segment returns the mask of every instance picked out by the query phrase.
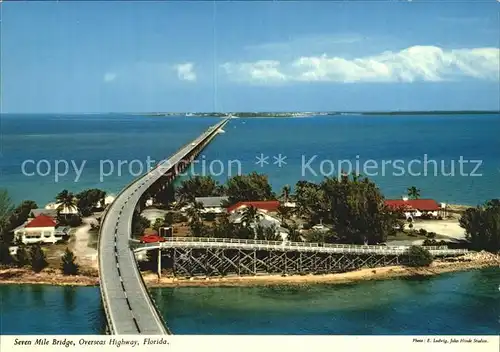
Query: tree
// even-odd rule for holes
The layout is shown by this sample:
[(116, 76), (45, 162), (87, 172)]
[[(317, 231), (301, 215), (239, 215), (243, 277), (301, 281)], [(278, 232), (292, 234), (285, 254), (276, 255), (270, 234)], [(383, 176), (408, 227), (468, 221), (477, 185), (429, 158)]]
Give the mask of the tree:
[(203, 207), (202, 203), (196, 202), (192, 202), (192, 203), (188, 209), (187, 208), (186, 214), (189, 219), (189, 223), (196, 222), (200, 222), (201, 220), (201, 211)]
[(340, 178), (326, 178), (319, 184), (303, 181), (299, 181), (296, 186), (296, 200), (299, 211), (310, 223), (322, 223), (332, 225), (334, 232), (333, 239), (336, 235), (341, 243), (361, 244), (375, 244), (385, 242), (388, 235), (394, 232), (397, 221), (396, 215), (385, 206), (383, 197), (376, 185), (367, 178), (356, 175), (345, 175)]
[(68, 247), (66, 250), (64, 254), (61, 259), (61, 269), (64, 275), (77, 275), (79, 271), (79, 266), (76, 262), (76, 258), (72, 251), (70, 251)]
[(150, 226), (151, 224), (149, 220), (141, 215), (139, 212), (135, 211), (132, 220), (132, 235), (135, 236), (141, 236), (144, 234), (144, 230)]
[(285, 222), (285, 220), (289, 219), (291, 214), (292, 214), (292, 208), (280, 205), (277, 210), (277, 214), (280, 218), (282, 222)]
[(226, 195), (228, 196), (230, 204), (234, 204), (240, 201), (252, 201), (273, 200), (277, 199), (273, 191), (266, 175), (259, 174), (255, 172), (253, 172), (247, 175), (237, 175), (229, 178), (226, 184)]
[(76, 202), (77, 201), (75, 195), (67, 190), (62, 190), (56, 197), (56, 201), (58, 205), (57, 208), (58, 214), (62, 211), (69, 211), (77, 209)]
[(21, 268), (29, 264), (30, 262), (30, 258), (27, 250), (26, 249), (25, 245), (19, 245), (17, 249), (16, 256), (15, 255), (16, 265)]
[(189, 219), (189, 226), (191, 231), (191, 235), (195, 237), (208, 237), (210, 234), (208, 227), (203, 223), (201, 215), (201, 210), (203, 209), (203, 205), (198, 202), (193, 202), (187, 210), (187, 215)]
[(285, 203), (289, 202), (291, 195), (291, 187), (288, 185), (284, 185), (282, 189), (281, 196)]
[[(99, 205), (103, 209), (105, 205), (106, 192), (99, 189), (87, 189), (77, 194), (76, 197), (77, 198), (76, 205), (79, 211), (82, 216), (90, 216), (95, 208)], [(63, 197), (70, 197), (67, 195)]]
[(5, 242), (2, 240), (0, 240), (0, 264), (3, 265), (11, 265), (13, 261), (13, 259), (10, 253), (9, 244)]
[(433, 257), (431, 253), (425, 248), (421, 246), (410, 246), (407, 252), (408, 257), (408, 261), (407, 266), (416, 267), (423, 267), (430, 266), (433, 261)]
[(3, 235), (6, 230), (9, 223), (9, 219), (14, 210), (14, 208), (11, 199), (8, 194), (8, 192), (4, 189), (0, 189), (0, 236), (4, 237), (3, 236)]
[(411, 187), (407, 189), (407, 194), (410, 199), (419, 199), (420, 195), (420, 189), (418, 189), (414, 186)]
[(63, 215), (59, 214), (57, 216), (57, 222), (60, 226), (64, 226), (77, 227), (81, 225), (82, 221), (81, 217), (77, 214), (67, 214)]
[(164, 224), (164, 226), (172, 226), (174, 222), (174, 213), (170, 211), (166, 213), (163, 220)]
[(154, 194), (154, 198), (156, 202), (165, 205), (169, 205), (175, 201), (175, 195), (176, 191), (173, 182), (169, 182), (165, 185), (165, 189), (161, 188), (156, 192)]
[(494, 253), (500, 250), (500, 199), (494, 199), (485, 203), (484, 205), (473, 208), (468, 208), (463, 214), (459, 221), (461, 227), (465, 229), (466, 235), (466, 239), (471, 242), (472, 248), (476, 250), (486, 250)]
[(180, 204), (190, 203), (194, 202), (196, 197), (200, 197), (219, 196), (223, 194), (224, 188), (215, 181), (212, 177), (208, 176), (193, 176), (193, 177), (183, 180), (179, 186), (176, 191), (176, 195), (178, 198)]
[(9, 230), (15, 229), (17, 227), (25, 223), (30, 215), (32, 210), (38, 208), (36, 202), (29, 200), (25, 200), (14, 209), (9, 218)]
[(262, 214), (259, 213), (257, 208), (256, 208), (252, 206), (247, 206), (243, 211), (242, 218), (241, 220), (244, 227), (250, 227), (255, 224), (262, 218)]
[(217, 238), (238, 238), (238, 230), (237, 226), (233, 223), (231, 223), (229, 214), (223, 212), (218, 218), (216, 222), (212, 228), (212, 237)]
[(48, 266), (48, 262), (47, 262), (45, 254), (43, 250), (39, 244), (33, 244), (30, 249), (31, 266), (33, 271), (37, 273), (41, 272), (44, 269)]
[(152, 227), (154, 230), (159, 231), (160, 228), (165, 226), (164, 219), (160, 218), (157, 218), (153, 224)]
[(288, 231), (288, 233), (287, 240), (291, 242), (302, 242), (302, 237), (299, 231), (297, 224), (294, 222), (291, 223), (293, 224), (283, 224), (283, 228), (284, 226)]

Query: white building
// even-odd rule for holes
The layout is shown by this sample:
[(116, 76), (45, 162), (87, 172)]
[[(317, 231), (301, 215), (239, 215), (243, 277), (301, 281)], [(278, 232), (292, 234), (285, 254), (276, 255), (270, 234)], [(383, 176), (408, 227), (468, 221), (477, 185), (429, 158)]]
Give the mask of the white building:
[[(281, 221), (271, 216), (264, 211), (260, 210), (257, 210), (258, 214), (258, 219), (255, 224), (250, 226), (254, 228), (259, 225), (265, 228), (275, 227), (276, 231), (276, 235), (280, 236), (283, 241), (286, 241), (288, 234), (288, 229), (281, 226)], [(241, 224), (243, 219), (244, 213), (243, 211), (236, 211), (231, 214), (229, 218), (230, 222), (237, 224)]]
[(26, 224), (21, 226), (14, 230), (15, 239), (20, 241), (25, 244), (40, 243), (55, 243), (63, 238), (66, 234), (65, 229), (57, 229), (57, 224), (51, 217), (41, 214)]
[(208, 213), (219, 214), (227, 212), (225, 211), (227, 210), (223, 207), (224, 203), (228, 201), (228, 197), (196, 197), (194, 202), (200, 203), (203, 205), (203, 209), (200, 211), (203, 213)]

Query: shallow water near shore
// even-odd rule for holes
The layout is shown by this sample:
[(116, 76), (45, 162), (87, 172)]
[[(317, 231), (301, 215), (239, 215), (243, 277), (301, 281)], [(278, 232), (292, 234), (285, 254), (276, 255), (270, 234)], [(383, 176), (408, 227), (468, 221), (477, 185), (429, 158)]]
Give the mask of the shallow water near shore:
[[(151, 290), (173, 334), (320, 334), (365, 334), (369, 335), (430, 334), (497, 334), (500, 328), (500, 267), (462, 272), (448, 273), (433, 277), (385, 280), (336, 285), (279, 286), (261, 287), (201, 287), (157, 288)], [(104, 322), (98, 287), (67, 287), (24, 285), (0, 285), (0, 299), (2, 306), (0, 326), (1, 334), (103, 334)]]

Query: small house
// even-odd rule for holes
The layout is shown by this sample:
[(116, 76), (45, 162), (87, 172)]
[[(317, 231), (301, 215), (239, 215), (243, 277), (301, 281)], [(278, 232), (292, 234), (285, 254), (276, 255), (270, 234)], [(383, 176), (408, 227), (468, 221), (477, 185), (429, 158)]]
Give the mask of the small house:
[(42, 214), (29, 221), (24, 225), (20, 226), (14, 230), (15, 238), (25, 244), (40, 243), (55, 243), (63, 239), (66, 234), (65, 229), (57, 229), (57, 224), (53, 218), (43, 214)]

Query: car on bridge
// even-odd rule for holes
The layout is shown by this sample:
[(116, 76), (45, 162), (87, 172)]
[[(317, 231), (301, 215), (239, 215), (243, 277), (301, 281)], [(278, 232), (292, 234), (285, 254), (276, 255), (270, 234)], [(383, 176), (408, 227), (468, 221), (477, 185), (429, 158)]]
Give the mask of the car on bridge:
[(140, 243), (150, 243), (165, 242), (166, 240), (165, 238), (156, 234), (151, 234), (149, 235), (145, 235), (140, 238)]

